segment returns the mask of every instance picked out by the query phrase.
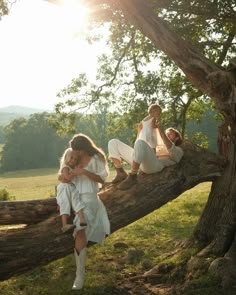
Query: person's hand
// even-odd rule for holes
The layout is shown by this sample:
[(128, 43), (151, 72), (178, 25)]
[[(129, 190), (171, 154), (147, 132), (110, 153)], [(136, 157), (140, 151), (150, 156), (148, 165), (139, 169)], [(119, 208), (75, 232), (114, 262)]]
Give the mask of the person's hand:
[(59, 175), (58, 178), (59, 181), (63, 183), (69, 183), (71, 182), (67, 179), (63, 177), (65, 176), (62, 175)]
[(73, 169), (73, 174), (76, 175), (82, 175), (84, 171), (84, 169), (80, 166), (78, 166)]

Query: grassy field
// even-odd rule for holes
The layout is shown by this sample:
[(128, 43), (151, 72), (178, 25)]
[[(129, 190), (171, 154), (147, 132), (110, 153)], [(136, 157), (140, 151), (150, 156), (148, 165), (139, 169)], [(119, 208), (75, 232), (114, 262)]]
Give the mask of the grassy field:
[(58, 184), (57, 177), (58, 168), (51, 169), (40, 169), (19, 171), (15, 172), (11, 172), (0, 174), (0, 188), (5, 188), (11, 195), (15, 196), (16, 200), (20, 200), (39, 199), (47, 198), (54, 194), (55, 190), (55, 186)]
[[(181, 272), (182, 263), (191, 257), (196, 249), (190, 249), (180, 255), (173, 255), (173, 250), (177, 249), (180, 243), (189, 237), (202, 211), (207, 198), (211, 183), (204, 183), (186, 192), (177, 199), (130, 225), (114, 233), (108, 238), (103, 246), (96, 246), (89, 248), (86, 270), (87, 274), (85, 286), (82, 291), (70, 291), (75, 275), (75, 267), (73, 255), (71, 255), (39, 268), (18, 277), (14, 277), (0, 283), (0, 294), (7, 295), (67, 295), (72, 294), (95, 295), (101, 294), (105, 295), (152, 294), (169, 294), (165, 288), (162, 281), (154, 280), (146, 281), (129, 279), (135, 275), (143, 273), (152, 267), (161, 263), (174, 264), (179, 266)], [(16, 173), (9, 173), (0, 175), (0, 184), (19, 200), (41, 198), (47, 197), (54, 192), (54, 187), (56, 183), (56, 169), (48, 169), (46, 170), (37, 170), (23, 171)], [(218, 295), (222, 294), (213, 278), (206, 277), (193, 279), (185, 295)], [(136, 255), (132, 261), (127, 254), (132, 250), (140, 250), (140, 256)], [(178, 281), (178, 270), (173, 276), (173, 282)], [(117, 242), (123, 242), (125, 247), (116, 247)]]

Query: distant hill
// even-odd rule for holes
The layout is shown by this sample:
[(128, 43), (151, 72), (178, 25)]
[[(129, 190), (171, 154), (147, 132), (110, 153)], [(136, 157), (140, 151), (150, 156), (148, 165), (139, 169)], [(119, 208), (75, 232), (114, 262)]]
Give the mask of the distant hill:
[(51, 112), (47, 110), (31, 108), (22, 106), (13, 105), (11, 106), (0, 108), (0, 126), (4, 126), (9, 124), (12, 120), (22, 117), (28, 118), (31, 114), (45, 112)]
[(26, 107), (25, 106), (11, 105), (13, 106), (9, 106), (1, 108), (0, 109), (0, 113), (7, 113), (24, 114), (29, 115), (34, 113), (47, 112), (48, 110), (39, 109)]

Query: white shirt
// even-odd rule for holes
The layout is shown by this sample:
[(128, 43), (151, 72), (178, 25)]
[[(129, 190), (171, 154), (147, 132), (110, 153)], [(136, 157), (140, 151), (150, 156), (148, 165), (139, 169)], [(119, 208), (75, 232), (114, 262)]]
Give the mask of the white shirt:
[[(76, 190), (81, 194), (84, 193), (91, 193), (98, 192), (101, 185), (101, 184), (98, 183), (92, 180), (88, 177), (84, 175), (78, 175), (80, 176), (76, 176), (74, 182), (76, 186)], [(90, 160), (86, 167), (83, 168), (90, 172), (100, 176), (104, 181), (108, 175), (109, 172), (108, 167), (104, 162), (98, 155), (94, 155)]]
[(153, 128), (152, 123), (153, 119), (151, 116), (151, 118), (147, 120), (143, 120), (142, 123), (142, 128), (138, 136), (138, 139), (142, 139), (143, 140), (149, 144), (151, 148), (155, 148), (157, 145), (157, 137), (156, 128)]

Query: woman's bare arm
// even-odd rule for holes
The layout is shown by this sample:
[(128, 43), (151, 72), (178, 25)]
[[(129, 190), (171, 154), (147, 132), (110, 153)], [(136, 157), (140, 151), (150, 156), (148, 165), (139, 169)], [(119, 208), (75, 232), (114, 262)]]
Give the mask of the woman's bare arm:
[(103, 184), (104, 182), (104, 180), (98, 175), (88, 171), (88, 170), (85, 169), (80, 167), (76, 167), (78, 168), (75, 168), (73, 172), (76, 174), (74, 175), (84, 175), (91, 179), (92, 180), (96, 182), (101, 183)]
[(163, 128), (161, 123), (159, 121), (157, 124), (158, 131), (159, 129), (160, 136), (161, 136), (164, 143), (167, 149), (170, 149), (171, 148), (173, 144), (167, 136)]

